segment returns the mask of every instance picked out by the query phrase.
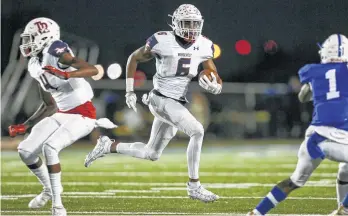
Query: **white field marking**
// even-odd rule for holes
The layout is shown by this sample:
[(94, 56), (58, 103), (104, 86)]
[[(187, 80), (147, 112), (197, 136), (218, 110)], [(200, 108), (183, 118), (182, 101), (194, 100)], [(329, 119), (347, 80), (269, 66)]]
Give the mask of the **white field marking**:
[(157, 193), (161, 191), (159, 190), (150, 188), (152, 189), (150, 190), (106, 190), (103, 192), (112, 193)]
[[(79, 196), (71, 195), (64, 195), (63, 193), (62, 197), (71, 198), (108, 198), (115, 199), (119, 198), (124, 199), (187, 199), (190, 197), (186, 196), (126, 196), (106, 195), (99, 195), (101, 196), (95, 195), (83, 195)], [(295, 200), (336, 200), (336, 198), (324, 197), (289, 197), (286, 199)], [(12, 198), (16, 198), (18, 199), (23, 198), (34, 197), (37, 195), (35, 194), (23, 194), (21, 195), (3, 195), (2, 194), (1, 199)], [(227, 197), (219, 197), (222, 199), (260, 199), (265, 197), (254, 197), (234, 196), (231, 196)]]
[[(197, 213), (177, 212), (118, 212), (98, 211), (93, 212), (91, 211), (69, 211), (69, 214), (93, 215), (226, 215), (243, 216), (247, 213)], [(10, 213), (33, 214), (31, 213), (46, 214), (51, 212), (49, 211), (26, 211), (6, 210), (0, 212), (3, 213)], [(323, 216), (325, 215), (311, 214), (269, 214), (267, 215), (274, 216), (278, 216), (276, 215), (283, 216)]]
[[(235, 164), (212, 165), (214, 164), (202, 164), (201, 167), (202, 170), (211, 168), (228, 169), (255, 169), (256, 166), (259, 169), (272, 169), (276, 168), (289, 169), (295, 169), (296, 165), (296, 163), (277, 164), (276, 165), (268, 164), (263, 164), (259, 165), (255, 164), (239, 164), (233, 163)], [(182, 164), (166, 165), (168, 164), (160, 165), (156, 164), (155, 168), (163, 169), (174, 168), (187, 168), (187, 164)], [(134, 170), (138, 169), (138, 166), (129, 164), (130, 163), (126, 163), (124, 164), (118, 165), (118, 167), (122, 166), (121, 167), (126, 170)], [(10, 168), (15, 168), (20, 166), (24, 163), (20, 162), (8, 162), (10, 163), (6, 163), (6, 169), (9, 169), (8, 173), (9, 171), (10, 173)], [(320, 169), (337, 169), (339, 165), (335, 164), (321, 164), (319, 168)], [(110, 167), (114, 167), (116, 165), (113, 163), (103, 163), (103, 167), (100, 168), (103, 170), (110, 170)], [(75, 169), (78, 170), (82, 170), (79, 168)], [(73, 168), (70, 168), (70, 172)]]
[[(102, 186), (100, 185), (109, 186), (137, 186), (160, 187), (183, 187), (187, 184), (183, 183), (173, 182), (175, 183), (169, 183), (151, 182), (153, 183), (145, 182), (61, 182), (65, 186)], [(208, 188), (238, 188), (259, 187), (271, 187), (275, 185), (275, 183), (219, 183), (203, 183), (204, 186)], [(308, 181), (305, 187), (335, 187), (335, 180), (321, 180), (319, 181)], [(2, 182), (3, 185), (20, 186), (26, 185), (31, 186), (42, 186), (37, 182)]]
[[(274, 182), (273, 184), (269, 183), (270, 184), (254, 183), (230, 183), (228, 184), (203, 184), (206, 188), (223, 189), (246, 189), (254, 187), (271, 187), (275, 186)], [(151, 190), (158, 191), (184, 191), (188, 188), (184, 187), (152, 187)], [(323, 183), (317, 183), (313, 184), (306, 184), (306, 187), (336, 187), (336, 185), (335, 183), (331, 184)]]
[[(88, 176), (97, 177), (97, 176), (108, 177), (116, 176), (119, 177), (123, 176), (132, 177), (141, 177), (156, 176), (160, 177), (167, 176), (175, 177), (180, 176), (188, 176), (187, 172), (63, 172), (62, 176), (74, 176), (72, 177), (80, 176), (84, 177)], [(288, 177), (293, 173), (285, 172), (200, 172), (200, 176), (211, 177), (279, 177), (277, 176)], [(11, 172), (7, 173), (3, 173), (2, 176), (23, 177), (28, 176), (32, 176), (33, 174), (29, 172)], [(337, 177), (337, 172), (332, 173), (313, 173), (312, 176), (315, 177)]]
[(105, 191), (103, 192), (63, 192), (63, 195), (114, 195), (115, 193)]

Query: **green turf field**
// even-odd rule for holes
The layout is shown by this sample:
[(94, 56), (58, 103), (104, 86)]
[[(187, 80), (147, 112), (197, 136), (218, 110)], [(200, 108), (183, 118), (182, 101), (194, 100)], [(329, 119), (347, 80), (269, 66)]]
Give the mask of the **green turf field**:
[[(221, 196), (221, 199), (214, 203), (207, 204), (192, 200), (187, 198), (185, 183), (187, 179), (186, 157), (184, 148), (166, 150), (159, 161), (153, 162), (116, 155), (110, 155), (97, 161), (88, 169), (83, 166), (84, 158), (89, 149), (70, 149), (61, 154), (63, 174), (62, 176), (64, 189), (63, 200), (69, 215), (160, 215), (177, 214), (190, 215), (215, 214), (220, 215), (224, 214), (233, 215), (244, 214), (253, 208), (275, 183), (289, 176), (295, 167), (297, 146), (292, 148), (279, 145), (275, 148), (254, 145), (237, 148), (205, 148), (201, 158), (201, 170), (200, 174), (201, 182), (209, 189)], [(2, 152), (2, 180), (1, 215), (49, 215), (50, 206), (35, 211), (27, 208), (28, 201), (41, 191), (41, 186), (21, 162), (16, 152)], [(335, 180), (337, 169), (337, 163), (325, 161), (309, 181), (307, 186), (294, 192), (289, 199), (282, 203), (270, 213), (275, 214), (319, 214), (326, 215), (336, 208), (335, 193)]]

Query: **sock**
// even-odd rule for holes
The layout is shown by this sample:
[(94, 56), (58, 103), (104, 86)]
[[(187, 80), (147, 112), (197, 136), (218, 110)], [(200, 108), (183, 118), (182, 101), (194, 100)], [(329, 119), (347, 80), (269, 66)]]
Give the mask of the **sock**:
[(49, 175), (51, 183), (52, 195), (52, 206), (55, 207), (61, 207), (63, 206), (61, 198), (61, 191), (62, 187), (61, 182), (61, 172), (57, 173), (50, 173)]
[(145, 144), (140, 142), (130, 143), (124, 143), (120, 142), (116, 147), (117, 154), (118, 153), (123, 154), (138, 158), (144, 159), (148, 159), (147, 155), (147, 151), (145, 149)]
[(345, 198), (348, 193), (348, 182), (340, 181), (338, 178), (336, 184), (337, 200), (338, 206), (339, 208), (341, 204)]
[(189, 178), (194, 179), (198, 179), (199, 177), (199, 167), (201, 151), (201, 147), (203, 142), (203, 135), (199, 134), (194, 134), (196, 135), (191, 136), (188, 146), (187, 150), (187, 154), (188, 172)]
[(261, 215), (265, 215), (267, 213), (273, 208), (280, 202), (286, 199), (287, 195), (279, 188), (276, 185), (267, 195), (257, 206), (256, 209)]
[(198, 182), (189, 182), (188, 184), (190, 188), (197, 188), (201, 185), (200, 181), (196, 181)]
[(253, 215), (263, 215), (256, 209), (255, 208), (252, 212), (255, 214)]
[(348, 193), (343, 200), (342, 203), (342, 205), (346, 208), (348, 208)]
[(46, 166), (42, 164), (39, 168), (35, 169), (30, 169), (34, 175), (38, 178), (39, 182), (42, 184), (45, 191), (51, 191), (51, 184), (49, 174)]

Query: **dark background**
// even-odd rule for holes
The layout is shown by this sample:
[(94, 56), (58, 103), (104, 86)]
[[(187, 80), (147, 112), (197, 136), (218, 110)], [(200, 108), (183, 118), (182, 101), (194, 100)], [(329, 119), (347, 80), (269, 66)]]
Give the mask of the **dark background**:
[[(265, 92), (257, 92), (255, 108), (246, 109), (246, 94), (223, 94), (217, 97), (205, 93), (210, 105), (199, 104), (210, 113), (211, 117), (206, 126), (208, 132), (218, 136), (250, 138), (257, 137), (302, 137), (305, 130), (309, 123), (312, 110), (312, 103), (300, 104), (297, 99), (297, 93), (299, 89), (297, 74), (298, 69), (307, 63), (319, 62), (317, 42), (322, 43), (329, 35), (337, 33), (348, 35), (348, 0), (324, 1), (320, 0), (185, 0), (65, 0), (2, 0), (2, 49), (1, 68), (3, 72), (7, 64), (13, 36), (18, 29), (23, 28), (31, 19), (44, 16), (55, 20), (60, 26), (62, 31), (71, 33), (91, 40), (99, 46), (100, 50), (98, 63), (103, 65), (105, 69), (112, 63), (116, 62), (121, 64), (124, 69), (128, 57), (132, 51), (145, 44), (146, 39), (154, 33), (163, 30), (170, 30), (168, 24), (172, 21), (167, 15), (172, 14), (179, 5), (185, 3), (193, 4), (198, 7), (205, 19), (202, 33), (221, 47), (222, 54), (216, 61), (218, 71), (224, 82), (250, 82), (283, 83), (288, 84), (288, 92), (284, 95), (269, 89)], [(105, 113), (111, 120), (118, 111), (124, 115), (128, 110), (124, 104), (124, 91), (111, 91), (106, 88), (102, 90), (95, 91), (96, 95), (94, 103), (98, 100), (104, 103), (98, 107), (98, 112)], [(236, 52), (235, 45), (238, 40), (248, 40), (251, 44), (251, 53), (247, 55), (241, 55)], [(24, 122), (34, 111), (25, 107), (13, 122), (3, 122), (4, 129), (9, 124)], [(272, 55), (264, 52), (264, 42), (274, 40), (278, 47), (278, 52)], [(155, 65), (151, 62), (139, 65), (140, 69), (146, 73), (149, 80), (155, 72)], [(256, 116), (257, 129), (247, 129), (248, 116)], [(27, 100), (33, 100), (29, 104), (39, 102), (37, 97), (28, 96)], [(123, 120), (114, 119), (117, 124), (124, 125)], [(144, 129), (144, 136), (149, 133)], [(146, 126), (150, 128), (151, 120)], [(114, 98), (110, 103), (109, 98)], [(200, 113), (204, 117), (208, 117)]]
[[(53, 19), (58, 22), (62, 30), (91, 39), (100, 46), (99, 62), (105, 67), (114, 62), (118, 62), (124, 67), (128, 56), (133, 50), (144, 44), (146, 39), (155, 32), (161, 30), (171, 30), (167, 24), (171, 21), (167, 14), (171, 14), (181, 3), (190, 3), (196, 5), (200, 10), (205, 19), (203, 33), (221, 47), (222, 55), (216, 62), (223, 81), (246, 82), (287, 82), (291, 75), (296, 75), (297, 70), (305, 63), (319, 61), (316, 42), (323, 42), (330, 34), (337, 33), (348, 34), (348, 0), (327, 1), (321, 0), (205, 0), (96, 0), (91, 1), (87, 0), (2, 0), (2, 29), (2, 72), (7, 64), (13, 34), (18, 29), (24, 27), (27, 22), (36, 17), (45, 16)], [(251, 42), (252, 48), (251, 54), (246, 56), (239, 55), (235, 50), (235, 41), (245, 39)], [(280, 49), (276, 55), (266, 55), (263, 50), (263, 43), (268, 40), (275, 40)], [(143, 70), (149, 75), (154, 74), (154, 64), (146, 64)]]

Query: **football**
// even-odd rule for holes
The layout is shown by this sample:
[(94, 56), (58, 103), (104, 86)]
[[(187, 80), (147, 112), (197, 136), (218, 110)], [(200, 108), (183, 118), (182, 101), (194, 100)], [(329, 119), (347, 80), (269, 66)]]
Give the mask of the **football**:
[(204, 69), (204, 70), (200, 72), (199, 77), (200, 78), (205, 75), (211, 80), (212, 80), (211, 73), (213, 72), (217, 79), (217, 82), (220, 84), (222, 84), (222, 81), (217, 72), (210, 69)]

